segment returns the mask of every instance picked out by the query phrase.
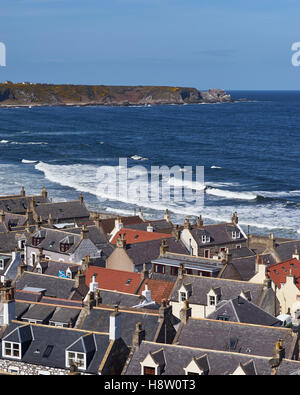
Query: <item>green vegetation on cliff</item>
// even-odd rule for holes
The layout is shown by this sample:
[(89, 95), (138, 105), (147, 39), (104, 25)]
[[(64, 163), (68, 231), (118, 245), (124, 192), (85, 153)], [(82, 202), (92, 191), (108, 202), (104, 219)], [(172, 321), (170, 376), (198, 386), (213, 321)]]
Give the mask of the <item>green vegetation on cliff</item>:
[(168, 104), (200, 103), (205, 102), (222, 102), (231, 101), (231, 97), (224, 90), (212, 89), (207, 92), (200, 91), (195, 88), (174, 87), (160, 86), (115, 86), (93, 85), (66, 85), (20, 83), (16, 84), (10, 82), (0, 83), (0, 106), (15, 105), (86, 105), (90, 104), (103, 105), (127, 105)]

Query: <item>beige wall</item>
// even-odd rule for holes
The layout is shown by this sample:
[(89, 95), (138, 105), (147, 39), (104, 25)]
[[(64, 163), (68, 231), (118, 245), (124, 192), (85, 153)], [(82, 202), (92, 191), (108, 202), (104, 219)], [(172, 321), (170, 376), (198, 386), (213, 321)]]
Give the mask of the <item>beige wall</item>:
[(132, 261), (129, 257), (126, 252), (123, 248), (116, 248), (108, 258), (107, 257), (106, 264), (106, 268), (118, 270), (120, 270), (132, 272), (134, 271), (134, 265)]

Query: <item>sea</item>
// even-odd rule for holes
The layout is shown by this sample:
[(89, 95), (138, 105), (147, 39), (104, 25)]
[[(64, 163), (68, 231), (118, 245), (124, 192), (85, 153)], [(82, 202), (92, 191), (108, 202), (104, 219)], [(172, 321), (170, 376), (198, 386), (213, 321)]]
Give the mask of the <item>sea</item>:
[[(230, 221), (233, 213), (237, 212), (239, 223), (246, 232), (266, 235), (273, 233), (275, 237), (300, 239), (300, 91), (230, 91), (234, 103), (183, 105), (134, 106), (125, 107), (95, 106), (20, 107), (0, 108), (0, 195), (18, 194), (23, 185), (27, 195), (40, 194), (43, 187), (47, 188), (48, 194), (54, 202), (76, 200), (81, 192), (89, 210), (124, 215), (133, 215), (142, 210), (144, 217), (150, 219), (161, 219), (168, 207), (172, 222), (182, 224), (187, 216), (191, 222), (201, 215), (205, 224)], [(195, 175), (197, 167), (203, 169), (203, 183), (186, 184), (193, 192), (202, 190), (202, 201), (195, 202), (175, 199), (168, 201), (141, 193), (138, 200), (130, 188), (127, 194), (112, 193), (115, 184), (123, 182), (113, 177), (103, 178), (103, 169), (120, 171), (120, 158), (126, 162), (127, 170), (136, 169), (136, 175), (146, 169), (150, 174), (152, 169), (179, 167), (183, 178), (187, 169), (192, 169)], [(149, 185), (144, 176), (135, 178), (140, 189), (147, 192)], [(172, 187), (179, 182), (171, 177), (167, 184)]]

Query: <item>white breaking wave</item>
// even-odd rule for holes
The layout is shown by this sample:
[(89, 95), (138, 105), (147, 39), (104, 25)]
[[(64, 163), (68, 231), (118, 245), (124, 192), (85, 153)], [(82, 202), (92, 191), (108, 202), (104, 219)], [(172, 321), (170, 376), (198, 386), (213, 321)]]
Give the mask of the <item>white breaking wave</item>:
[(25, 164), (35, 164), (39, 162), (36, 160), (30, 160), (22, 159), (22, 161), (21, 162)]
[[(104, 210), (127, 214), (133, 213), (134, 209), (141, 207), (147, 218), (147, 212), (160, 218), (167, 207), (178, 222), (187, 215), (198, 216), (201, 214), (204, 219), (211, 222), (230, 221), (234, 211), (238, 212), (239, 220), (239, 224), (246, 227), (249, 225), (267, 231), (286, 230), (300, 234), (299, 224), (300, 220), (298, 212), (290, 209), (286, 207), (285, 203), (278, 202), (264, 203), (258, 203), (254, 206), (246, 203), (256, 198), (256, 192), (236, 192), (224, 190), (216, 188), (207, 188), (206, 192), (208, 199), (210, 194), (222, 198), (230, 199), (226, 205), (204, 205), (185, 202), (174, 202), (152, 201), (146, 198), (138, 201), (130, 193), (127, 195), (115, 196), (109, 191), (101, 190), (98, 185), (101, 184), (101, 177), (99, 177), (99, 166), (78, 164), (74, 165), (56, 165), (40, 162), (34, 165), (36, 169), (44, 173), (44, 176), (51, 182), (83, 192), (91, 194), (99, 198), (99, 206)], [(233, 203), (234, 199), (241, 199), (245, 200), (245, 204), (237, 206)], [(115, 185), (115, 179), (109, 180), (109, 187)], [(111, 201), (120, 202), (120, 205), (115, 207)], [(142, 182), (142, 186), (146, 191), (148, 186)], [(121, 179), (119, 186), (124, 187)], [(8, 173), (3, 168), (3, 175)], [(0, 176), (2, 175), (0, 166)], [(125, 206), (123, 210), (121, 204)]]
[(218, 166), (211, 166), (211, 169), (222, 169), (222, 167)]
[(11, 142), (8, 140), (1, 140), (0, 143), (2, 144), (6, 144), (10, 143), (8, 144), (19, 145), (46, 145), (49, 143), (45, 142), (23, 142), (11, 141)]
[(228, 199), (250, 200), (255, 200), (257, 197), (257, 195), (250, 192), (236, 192), (214, 188), (207, 188), (204, 193), (211, 195)]
[(130, 157), (131, 159), (136, 160), (141, 160), (142, 161), (147, 160), (149, 159), (138, 155), (134, 155)]

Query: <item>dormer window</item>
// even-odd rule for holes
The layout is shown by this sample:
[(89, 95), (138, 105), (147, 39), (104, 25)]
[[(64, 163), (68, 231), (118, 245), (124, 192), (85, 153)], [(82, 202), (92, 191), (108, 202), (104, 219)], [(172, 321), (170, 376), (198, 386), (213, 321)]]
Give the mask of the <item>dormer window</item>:
[(17, 359), (21, 359), (21, 343), (9, 342), (4, 341), (2, 345), (2, 352), (4, 357), (14, 358)]
[(70, 248), (70, 244), (68, 243), (60, 243), (60, 252), (65, 252), (69, 250)]
[(202, 239), (201, 237), (202, 243), (205, 243), (203, 244), (208, 243), (210, 242), (210, 236), (206, 235), (202, 235)]
[(155, 374), (155, 369), (154, 367), (150, 367), (144, 366), (143, 369), (143, 374), (146, 375), (155, 375), (156, 373)]
[(67, 351), (66, 354), (66, 366), (70, 368), (73, 365), (75, 365), (79, 368), (77, 369), (81, 369), (85, 370), (86, 368), (86, 355), (83, 353)]
[(185, 292), (180, 292), (180, 301), (183, 302), (187, 299), (187, 293)]
[(238, 231), (232, 231), (232, 239), (239, 239), (240, 237), (240, 232)]
[(33, 246), (37, 246), (42, 242), (43, 238), (37, 237), (32, 237), (32, 244)]
[(216, 297), (211, 295), (210, 297), (209, 295), (209, 303), (211, 306), (215, 306), (216, 304)]

